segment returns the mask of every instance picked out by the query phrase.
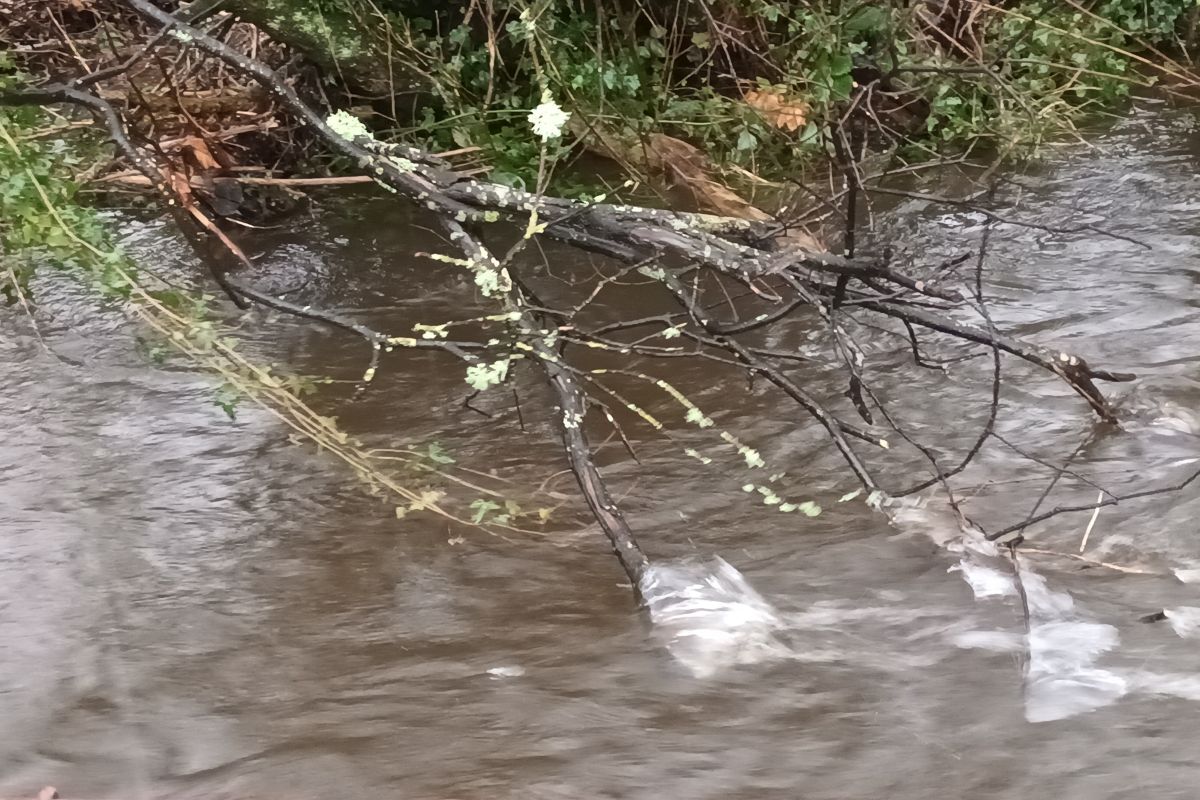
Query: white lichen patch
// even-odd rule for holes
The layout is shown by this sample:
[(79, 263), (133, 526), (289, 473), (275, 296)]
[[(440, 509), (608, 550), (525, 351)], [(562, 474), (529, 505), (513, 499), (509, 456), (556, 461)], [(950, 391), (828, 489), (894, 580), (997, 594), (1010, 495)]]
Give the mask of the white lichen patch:
[(418, 323), (413, 325), (413, 330), (422, 334), (422, 338), (427, 339), (444, 339), (448, 336), (447, 324), (430, 325)]
[(719, 436), (722, 440), (736, 448), (738, 452), (744, 459), (748, 468), (760, 468), (765, 467), (765, 463), (758, 451), (742, 443), (728, 431), (722, 431)]
[(492, 386), (500, 384), (506, 378), (510, 361), (509, 357), (504, 358), (490, 363), (468, 365), (465, 381), (473, 388), (478, 391), (483, 391)]
[(624, 406), (637, 415), (656, 430), (664, 430), (664, 424), (659, 420), (644, 409), (634, 403), (626, 401)]
[(739, 452), (746, 461), (747, 467), (752, 468), (760, 468), (765, 467), (765, 462), (757, 450), (741, 444), (738, 448)]
[(768, 487), (758, 485), (757, 490), (763, 497), (763, 503), (769, 506), (778, 505), (782, 504), (782, 499), (772, 490)]
[(474, 281), (484, 296), (490, 297), (498, 293), (506, 293), (512, 290), (511, 278), (506, 268), (487, 265), (472, 264), (475, 274)]
[(468, 260), (457, 258), (442, 254), (433, 253), (427, 254), (430, 259), (438, 262), (452, 264), (467, 268), (474, 268), (474, 263)]
[(326, 117), (326, 124), (338, 135), (352, 142), (361, 137), (374, 138), (370, 131), (361, 120), (344, 110), (340, 110)]
[(821, 514), (822, 510), (820, 506), (814, 502), (810, 501), (806, 501), (798, 505), (799, 511), (809, 517), (815, 517)]

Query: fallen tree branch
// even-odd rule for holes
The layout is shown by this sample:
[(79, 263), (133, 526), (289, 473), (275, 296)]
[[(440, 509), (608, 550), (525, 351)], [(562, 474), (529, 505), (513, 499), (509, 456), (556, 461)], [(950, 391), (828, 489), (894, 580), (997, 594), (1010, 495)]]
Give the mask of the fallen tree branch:
[(868, 309), (961, 339), (1000, 349), (1054, 373), (1059, 376), (1089, 403), (1103, 420), (1114, 424), (1118, 421), (1112, 408), (1095, 384), (1095, 380), (1125, 382), (1134, 380), (1136, 375), (1092, 368), (1083, 358), (1062, 351), (1058, 352), (942, 316), (936, 316), (925, 310), (885, 300), (877, 300), (864, 296), (857, 299), (860, 307)]
[[(667, 252), (693, 265), (708, 267), (742, 279), (807, 269), (837, 277), (878, 277), (936, 299), (947, 299), (953, 295), (874, 263), (857, 261), (795, 248), (779, 250), (768, 223), (602, 203), (589, 204), (534, 194), (468, 178), (452, 170), (444, 161), (413, 147), (381, 144), (368, 136), (355, 136), (352, 141), (336, 131), (270, 69), (154, 6), (149, 0), (124, 0), (132, 9), (170, 30), (175, 39), (199, 48), (256, 81), (337, 151), (352, 158), (381, 184), (459, 222), (487, 223), (500, 213), (510, 216), (536, 213), (545, 235), (590, 251), (632, 262)], [(1116, 418), (1092, 379), (1126, 380), (1123, 374), (1093, 370), (1076, 355), (1057, 365), (1047, 350), (1008, 339), (999, 347), (1043, 366), (1069, 382), (1107, 422)], [(855, 302), (898, 317), (896, 302), (858, 296)], [(947, 320), (938, 330), (977, 342), (975, 336), (964, 336), (965, 329)], [(914, 308), (911, 320), (922, 319)], [(999, 222), (1010, 222), (988, 211)]]
[[(316, 188), (321, 187), (372, 184), (376, 181), (369, 176), (362, 175), (292, 178), (261, 177), (236, 175), (214, 178), (214, 182), (230, 181), (245, 185)], [(154, 183), (143, 174), (115, 173), (96, 178), (92, 183), (101, 184), (115, 184), (138, 187), (152, 187)], [(206, 188), (208, 184), (201, 176), (193, 175), (188, 182), (194, 188)]]
[(999, 541), (1006, 537), (1014, 538), (1011, 534), (1017, 534), (1033, 525), (1062, 514), (1089, 511), (1137, 499), (1142, 499), (1180, 491), (1200, 479), (1200, 468), (1177, 483), (1172, 485), (1139, 491), (1124, 495), (1113, 495), (1092, 504), (1059, 506), (1049, 511), (1032, 516), (1021, 522), (987, 534), (986, 538), (990, 541)]
[[(533, 355), (544, 372), (559, 401), (559, 426), (569, 463), (589, 507), (609, 540), (616, 555), (636, 591), (640, 593), (641, 582), (649, 566), (649, 560), (639, 545), (593, 459), (589, 442), (583, 427), (587, 411), (587, 397), (572, 373), (562, 362), (561, 351), (550, 346), (541, 334), (541, 325), (522, 297), (518, 287), (501, 285), (498, 294), (505, 310), (516, 314), (518, 318), (515, 323), (518, 333), (524, 333), (524, 347)], [(488, 249), (454, 220), (442, 220), (452, 241), (456, 242), (469, 261), (479, 264), (481, 268), (502, 271), (506, 269)]]
[[(588, 410), (589, 375), (563, 358), (567, 344), (616, 350), (631, 355), (670, 358), (691, 355), (737, 365), (750, 375), (764, 378), (816, 420), (864, 489), (875, 494), (881, 485), (849, 441), (855, 438), (888, 448), (888, 442), (870, 430), (839, 418), (795, 376), (789, 361), (824, 362), (750, 336), (809, 308), (831, 328), (835, 357), (829, 367), (850, 372), (848, 397), (871, 427), (871, 400), (903, 438), (931, 461), (941, 481), (956, 471), (940, 469), (931, 448), (904, 434), (867, 383), (866, 353), (843, 326), (850, 320), (888, 318), (903, 324), (916, 361), (923, 361), (914, 330), (917, 325), (959, 342), (985, 345), (993, 354), (992, 405), (986, 430), (958, 469), (966, 468), (991, 429), (999, 402), (1000, 351), (1025, 359), (1067, 382), (1108, 423), (1117, 417), (1095, 381), (1127, 381), (1134, 376), (1093, 368), (1078, 356), (1023, 342), (998, 331), (984, 308), (978, 268), (975, 303), (948, 285), (963, 257), (935, 266), (900, 268), (887, 256), (836, 255), (790, 245), (774, 220), (755, 221), (602, 202), (587, 203), (522, 191), (476, 179), (437, 156), (416, 148), (377, 141), (358, 120), (341, 113), (326, 118), (303, 101), (287, 81), (266, 66), (145, 0), (122, 0), (128, 7), (160, 26), (158, 34), (221, 61), (242, 78), (251, 78), (334, 152), (350, 158), (360, 175), (331, 179), (230, 178), (241, 182), (302, 186), (372, 181), (437, 215), (466, 260), (432, 256), (471, 269), (481, 293), (501, 305), (505, 335), (483, 344), (389, 336), (347, 317), (278, 298), (214, 268), (214, 276), (237, 303), (247, 297), (277, 310), (342, 328), (362, 337), (373, 350), (366, 377), (374, 374), (382, 349), (401, 343), (446, 350), (468, 364), (468, 381), (478, 389), (480, 370), (517, 357), (536, 360), (557, 397), (563, 446), (584, 497), (636, 587), (649, 564), (596, 465), (582, 425)], [(558, 311), (538, 298), (541, 287), (520, 282), (512, 257), (539, 235), (630, 264), (618, 276), (636, 268), (664, 285), (683, 312), (603, 325), (590, 331), (579, 313), (593, 301), (600, 285), (572, 312)], [(129, 141), (118, 114), (103, 100), (71, 86), (57, 85), (22, 92), (22, 102), (71, 102), (88, 108), (104, 125), (141, 174), (119, 179), (156, 187), (170, 205), (186, 212), (246, 267), (250, 263), (235, 242), (191, 202), (189, 177), (162, 169)], [(692, 341), (693, 353), (600, 337), (605, 334), (657, 322)], [(502, 219), (527, 222), (527, 234), (500, 260), (483, 243), (481, 229)], [(716, 286), (732, 313), (710, 312), (703, 290)], [(857, 171), (847, 174), (851, 198), (870, 191)], [(959, 319), (974, 306), (988, 324), (984, 328)], [(854, 213), (847, 213), (847, 245), (853, 242)], [(498, 361), (488, 362), (482, 355), (506, 347)], [(992, 222), (1012, 221), (987, 211)]]

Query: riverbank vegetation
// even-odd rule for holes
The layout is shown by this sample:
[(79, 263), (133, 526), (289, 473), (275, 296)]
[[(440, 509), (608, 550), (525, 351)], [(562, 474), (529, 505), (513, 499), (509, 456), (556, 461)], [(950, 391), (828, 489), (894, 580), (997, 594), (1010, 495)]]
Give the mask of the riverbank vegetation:
[[(1185, 97), (1199, 85), (1187, 64), (1196, 46), (1199, 7), (1191, 0), (918, 0), (911, 2), (683, 0), (674, 3), (387, 0), (58, 0), (34, 5), (0, 0), (7, 51), (0, 62), (1, 291), (14, 306), (30, 308), (35, 266), (64, 264), (223, 380), (222, 406), (249, 397), (351, 465), (404, 514), (419, 510), (506, 530), (546, 514), (478, 496), (459, 513), (442, 507), (443, 490), (410, 484), (299, 397), (313, 384), (245, 360), (212, 308), (262, 306), (343, 330), (365, 341), (361, 393), (406, 350), (436, 350), (463, 373), (464, 394), (492, 391), (531, 364), (555, 393), (550, 407), (585, 500), (636, 585), (648, 563), (593, 457), (588, 430), (617, 436), (636, 459), (628, 427), (676, 439), (682, 451), (791, 519), (821, 513), (821, 498), (721, 423), (722, 409), (703, 406), (653, 372), (656, 360), (687, 358), (764, 382), (821, 430), (846, 463), (848, 477), (823, 489), (838, 501), (871, 503), (941, 485), (947, 491), (993, 435), (1005, 354), (1064, 380), (1103, 424), (1118, 424), (1120, 412), (1096, 384), (1134, 376), (1090, 366), (1082, 356), (1021, 341), (996, 328), (988, 314), (984, 274), (988, 242), (996, 224), (1119, 237), (1089, 221), (1024, 220), (1000, 199), (990, 175), (1001, 160), (1030, 157), (1144, 89)], [(421, 256), (430, 267), (468, 275), (470, 316), (376, 331), (350, 313), (265, 291), (239, 242), (305, 200), (301, 190), (358, 183), (378, 186), (441, 227), (445, 248)], [(986, 358), (990, 364), (991, 417), (972, 448), (950, 457), (910, 434), (870, 385), (871, 354), (859, 335), (881, 327), (912, 352), (914, 367), (945, 373), (958, 361)], [(153, 264), (133, 265), (109, 239), (97, 210), (77, 203), (83, 186), (102, 199), (118, 192), (147, 192), (187, 235), (204, 270), (184, 288), (156, 279)], [(934, 263), (866, 239), (870, 197), (892, 195), (972, 210), (987, 224), (954, 258)], [(606, 260), (588, 282), (553, 282), (530, 268), (551, 240)], [(897, 180), (953, 166), (973, 181), (974, 192), (956, 196), (897, 187)], [(821, 333), (822, 359), (773, 346), (771, 333), (800, 320)], [(661, 298), (661, 312), (632, 319), (608, 297), (631, 282)], [(811, 368), (840, 374), (845, 395), (814, 397), (801, 375)], [(649, 384), (662, 394), (661, 409), (626, 401), (621, 384)], [(914, 482), (895, 470), (897, 449), (930, 475)], [(1013, 541), (1042, 515), (996, 529), (991, 538)]]
[[(780, 188), (799, 172), (838, 157), (838, 129), (858, 127), (866, 149), (911, 164), (978, 149), (984, 158), (1026, 156), (1072, 132), (1080, 122), (1113, 113), (1131, 91), (1150, 88), (1187, 93), (1196, 83), (1187, 65), (1197, 44), (1199, 11), (1193, 0), (1027, 0), (993, 3), (959, 0), (892, 2), (733, 0), (664, 3), (497, 0), (451, 3), (421, 0), (199, 0), (179, 6), (185, 16), (274, 68), (286, 67), (288, 80), (319, 106), (347, 108), (379, 138), (458, 155), (460, 167), (486, 170), (491, 182), (531, 189), (546, 161), (559, 165), (555, 191), (599, 193), (592, 161), (581, 169), (561, 169), (590, 154), (612, 159), (629, 175), (672, 185), (712, 211), (752, 214), (739, 196), (766, 194), (779, 206)], [(235, 161), (234, 150), (250, 153), (248, 166), (341, 172), (347, 165), (323, 160), (277, 116), (270, 100), (229, 72), (211, 69), (170, 39), (116, 73), (89, 81), (125, 109), (135, 124), (153, 129), (169, 153), (203, 169)], [(37, 5), (4, 0), (7, 22), (0, 34), (9, 47), (0, 71), (36, 82), (77, 79), (81, 71), (113, 70), (155, 34), (116, 0), (59, 0)], [(569, 126), (547, 152), (528, 132), (525, 116), (546, 93), (571, 114)]]

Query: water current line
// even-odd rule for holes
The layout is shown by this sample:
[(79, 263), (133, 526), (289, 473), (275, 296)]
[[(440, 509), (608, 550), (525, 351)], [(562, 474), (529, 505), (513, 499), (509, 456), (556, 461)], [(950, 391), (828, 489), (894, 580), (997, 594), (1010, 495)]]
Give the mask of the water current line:
[[(109, 629), (109, 637), (97, 637), (98, 659), (109, 680), (111, 696), (116, 726), (126, 739), (125, 746), (128, 752), (129, 777), (132, 800), (150, 800), (150, 770), (147, 749), (131, 711), (134, 704), (131, 679), (116, 639), (128, 628), (129, 612), (123, 596), (113, 588), (117, 573), (112, 563), (105, 563), (103, 551), (96, 537), (84, 534), (80, 549), (83, 573), (93, 577), (92, 585), (99, 588)], [(111, 526), (96, 525), (91, 530), (104, 530)]]

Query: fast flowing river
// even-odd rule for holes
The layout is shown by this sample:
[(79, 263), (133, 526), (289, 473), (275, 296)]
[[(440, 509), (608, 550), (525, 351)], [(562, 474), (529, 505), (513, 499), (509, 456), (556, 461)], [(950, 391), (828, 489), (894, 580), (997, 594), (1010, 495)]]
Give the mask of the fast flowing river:
[[(0, 795), (26, 795), (51, 782), (67, 796), (132, 800), (170, 796), (283, 800), (618, 798), (1158, 798), (1195, 797), (1200, 710), (1200, 585), (1200, 485), (1099, 513), (1084, 557), (1143, 571), (1134, 574), (1032, 552), (1022, 558), (1030, 630), (1008, 562), (979, 548), (944, 546), (959, 533), (935, 495), (891, 508), (890, 517), (839, 497), (852, 487), (804, 415), (759, 385), (747, 391), (701, 366), (669, 361), (652, 365), (789, 476), (791, 490), (828, 508), (816, 519), (773, 512), (744, 495), (736, 468), (707, 470), (674, 445), (632, 425), (641, 467), (610, 442), (600, 457), (663, 581), (694, 585), (743, 627), (685, 640), (638, 608), (619, 568), (575, 500), (554, 511), (546, 537), (492, 537), (417, 514), (400, 520), (335, 463), (291, 442), (278, 422), (246, 406), (232, 422), (213, 402), (213, 382), (170, 359), (158, 365), (121, 315), (97, 306), (63, 277), (41, 279), (36, 320), (50, 356), (19, 308), (0, 313)], [(1063, 235), (1004, 225), (995, 228), (987, 271), (994, 321), (1025, 337), (1085, 355), (1093, 364), (1138, 373), (1137, 383), (1102, 387), (1123, 402), (1123, 430), (1096, 433), (1084, 403), (1049, 375), (1011, 363), (999, 433), (1046, 461), (1071, 463), (1092, 479), (1118, 491), (1184, 478), (1200, 455), (1200, 139), (1196, 113), (1144, 104), (1111, 130), (1012, 176), (997, 199), (1010, 215), (1045, 223), (1090, 222), (1148, 243), (1152, 249), (1092, 233)], [(535, 370), (518, 375), (522, 418), (504, 389), (478, 399), (489, 418), (465, 409), (462, 366), (433, 354), (392, 354), (370, 392), (354, 403), (347, 384), (323, 387), (315, 402), (376, 447), (438, 445), (468, 468), (495, 472), (522, 503), (557, 505), (572, 492)], [(441, 246), (388, 199), (361, 196), (324, 204), (281, 230), (243, 235), (269, 282), (392, 331), (460, 315), (461, 279), (412, 253)], [(913, 368), (904, 343), (881, 335), (871, 340), (870, 376), (911, 430), (949, 450), (968, 444), (987, 415), (988, 359), (963, 362), (947, 379)], [(352, 379), (362, 373), (365, 347), (340, 332), (257, 312), (238, 321), (250, 352), (303, 372)], [(961, 482), (971, 514), (985, 524), (1024, 517), (1053, 474), (993, 441)], [(963, 252), (980, 238), (981, 217), (909, 199), (877, 210), (877, 234), (934, 260)], [(188, 274), (186, 251), (161, 224), (125, 222), (126, 247), (161, 271)], [(1029, 530), (1028, 548), (1075, 553), (1091, 515), (1075, 513)], [(551, 250), (546, 278), (591, 270), (572, 250)], [(1049, 503), (1095, 501), (1096, 489), (1065, 479)], [(818, 350), (803, 320), (771, 344)], [(655, 305), (633, 289), (617, 295), (630, 317)], [(667, 415), (670, 402), (636, 387), (629, 397)], [(845, 386), (808, 378), (811, 392), (835, 398)], [(937, 180), (908, 188), (945, 192)], [(1166, 608), (1167, 620), (1138, 621)]]

